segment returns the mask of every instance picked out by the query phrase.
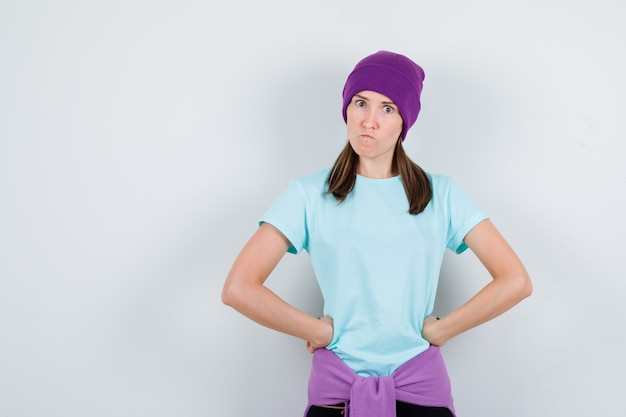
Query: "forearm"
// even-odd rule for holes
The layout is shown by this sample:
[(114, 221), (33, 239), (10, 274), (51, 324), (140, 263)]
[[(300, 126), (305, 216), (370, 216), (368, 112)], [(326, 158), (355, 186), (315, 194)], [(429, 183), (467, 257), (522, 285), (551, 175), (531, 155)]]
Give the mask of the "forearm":
[(528, 274), (523, 264), (506, 241), (489, 220), (484, 220), (472, 229), (465, 238), (466, 243), (486, 268), (493, 280), (466, 303), (456, 309), (440, 320), (431, 318), (424, 320), (423, 335), (431, 344), (442, 345), (452, 338), (468, 330), (486, 322), (498, 316), (511, 308), (532, 293), (532, 285)]
[(243, 285), (225, 287), (221, 298), (225, 303), (252, 320), (268, 328), (309, 341), (317, 346), (326, 346), (332, 340), (332, 326), (311, 316), (292, 306), (286, 302), (264, 285)]
[(482, 324), (500, 315), (510, 309), (532, 293), (532, 288), (528, 276), (524, 272), (513, 276), (494, 279), (466, 303), (454, 310), (444, 317), (428, 326), (425, 325), (425, 337), (433, 344), (442, 345), (459, 334)]

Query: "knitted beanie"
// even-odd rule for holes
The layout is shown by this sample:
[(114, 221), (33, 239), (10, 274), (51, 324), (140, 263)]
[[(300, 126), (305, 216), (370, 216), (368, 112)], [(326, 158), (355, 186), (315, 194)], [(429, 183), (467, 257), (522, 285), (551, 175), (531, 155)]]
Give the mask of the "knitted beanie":
[(387, 51), (380, 51), (359, 61), (348, 77), (343, 90), (343, 119), (347, 122), (347, 108), (355, 94), (367, 90), (376, 92), (387, 96), (397, 105), (403, 121), (403, 128), (400, 137), (404, 140), (408, 131), (416, 121), (421, 107), (420, 102), (423, 81), (425, 76), (423, 69), (407, 57), (400, 54)]

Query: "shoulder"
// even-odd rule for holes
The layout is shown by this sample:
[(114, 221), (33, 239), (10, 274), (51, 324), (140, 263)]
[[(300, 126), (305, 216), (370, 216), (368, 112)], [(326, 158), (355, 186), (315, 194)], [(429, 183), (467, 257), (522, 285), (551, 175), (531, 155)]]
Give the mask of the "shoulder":
[(310, 191), (315, 191), (326, 190), (327, 184), (327, 180), (330, 173), (331, 168), (327, 168), (308, 175), (297, 178), (291, 182), (298, 185), (305, 190)]
[(290, 180), (285, 188), (280, 195), (279, 200), (288, 201), (292, 203), (297, 202), (303, 203), (308, 202), (312, 202), (317, 200), (325, 195), (327, 188), (327, 180), (330, 170), (331, 169), (325, 169), (317, 172)]
[(326, 181), (330, 173), (331, 168), (326, 168), (316, 172), (297, 178), (293, 181), (304, 183), (317, 183)]
[(430, 180), (434, 199), (462, 202), (471, 198), (465, 190), (456, 179), (446, 175), (427, 173)]
[(433, 193), (438, 192), (445, 192), (450, 189), (452, 185), (456, 184), (455, 180), (452, 177), (436, 173), (426, 172), (431, 184), (432, 190), (433, 188)]

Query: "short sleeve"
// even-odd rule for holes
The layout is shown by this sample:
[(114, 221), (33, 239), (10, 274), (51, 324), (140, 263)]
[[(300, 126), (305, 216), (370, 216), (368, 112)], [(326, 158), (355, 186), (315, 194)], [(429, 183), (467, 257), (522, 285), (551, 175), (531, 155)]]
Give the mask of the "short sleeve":
[(479, 223), (488, 217), (472, 197), (455, 181), (450, 179), (448, 190), (447, 199), (449, 212), (449, 225), (447, 239), (447, 247), (458, 254), (464, 252), (468, 247), (464, 241), (465, 236)]
[(301, 185), (296, 181), (292, 181), (274, 202), (266, 213), (259, 219), (259, 224), (268, 223), (274, 226), (288, 239), (291, 244), (288, 250), (289, 253), (298, 254), (306, 245), (308, 240), (308, 236), (306, 224), (306, 208), (307, 206), (306, 197)]

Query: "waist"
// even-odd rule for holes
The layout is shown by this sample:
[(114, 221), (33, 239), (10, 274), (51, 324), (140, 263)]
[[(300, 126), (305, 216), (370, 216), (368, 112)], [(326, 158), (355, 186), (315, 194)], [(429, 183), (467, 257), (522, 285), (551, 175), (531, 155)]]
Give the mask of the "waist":
[(395, 402), (398, 401), (425, 406), (449, 408), (454, 414), (450, 383), (444, 362), (438, 347), (430, 346), (425, 351), (405, 362), (389, 376), (359, 376), (333, 352), (326, 349), (319, 349), (314, 353), (308, 389), (309, 405), (333, 405), (346, 402), (348, 409), (353, 409), (355, 417), (367, 410), (377, 410), (374, 414), (395, 416)]
[(359, 333), (352, 333), (348, 334), (340, 332), (337, 338), (326, 348), (334, 353), (359, 376), (390, 376), (402, 365), (429, 349), (430, 345), (417, 331), (411, 334), (405, 332), (396, 332), (388, 334), (363, 335)]

